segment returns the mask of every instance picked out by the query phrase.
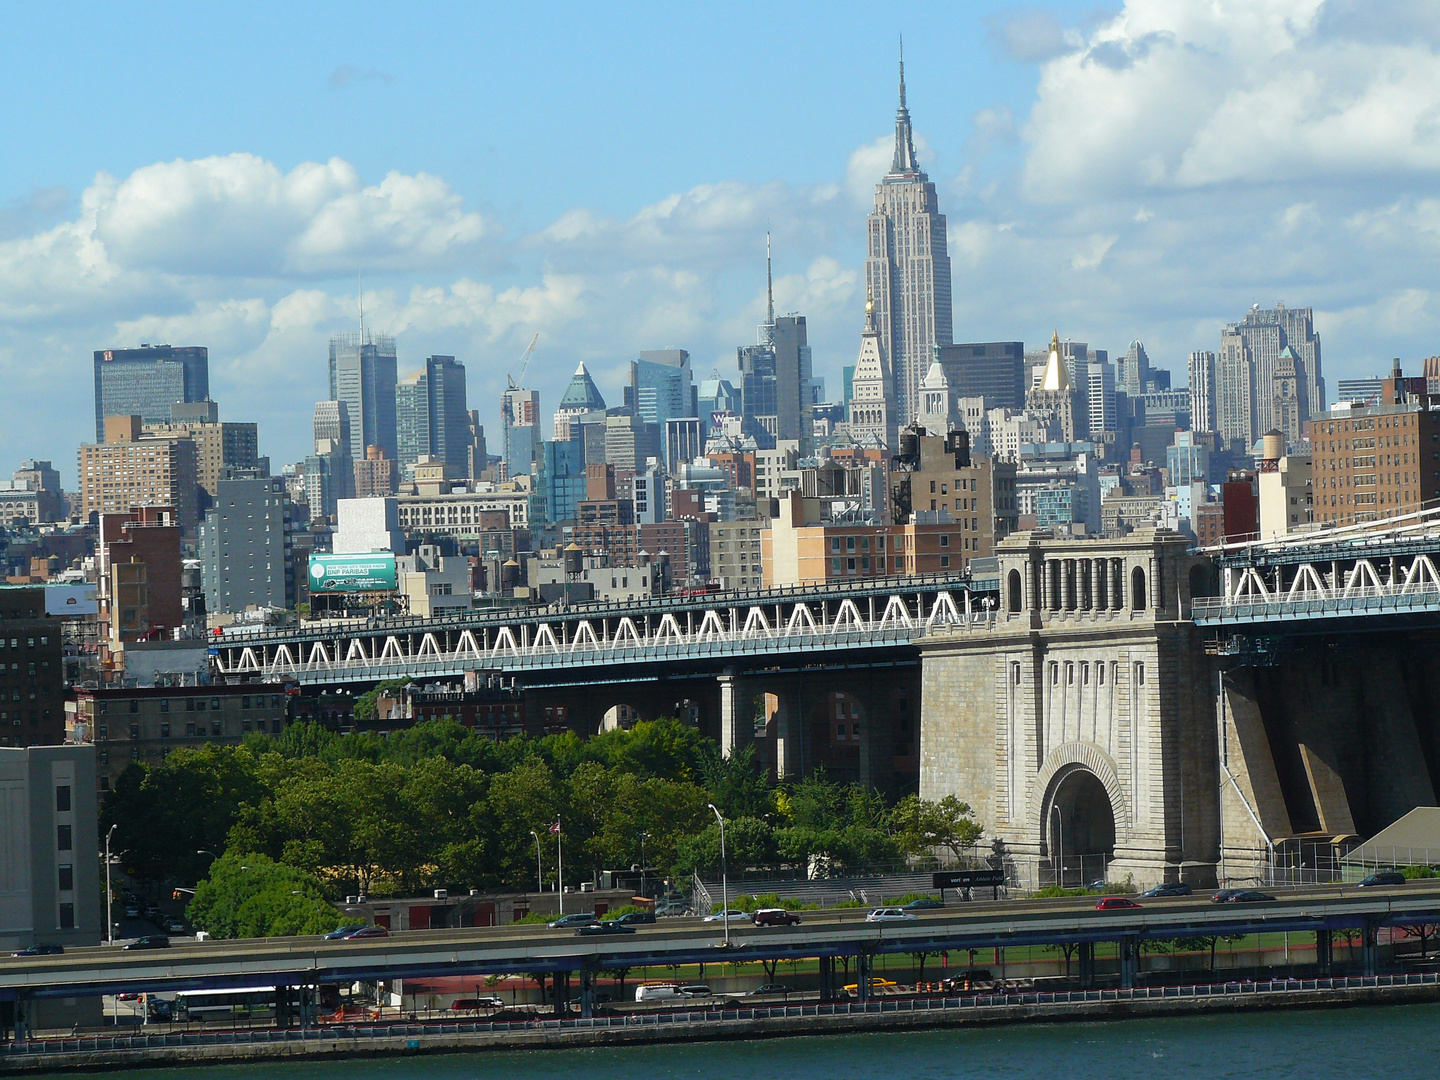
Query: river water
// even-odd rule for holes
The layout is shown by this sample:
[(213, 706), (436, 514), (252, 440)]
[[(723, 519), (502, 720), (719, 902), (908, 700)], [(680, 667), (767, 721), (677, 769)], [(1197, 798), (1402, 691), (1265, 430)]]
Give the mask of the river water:
[(551, 1051), (458, 1054), (417, 1058), (225, 1066), (167, 1070), (151, 1074), (164, 1080), (370, 1080), (640, 1080), (971, 1080), (1113, 1080), (1117, 1077), (1222, 1080), (1259, 1078), (1429, 1080), (1440, 1075), (1435, 1038), (1440, 1029), (1440, 1005), (1275, 1012), (1111, 1022), (952, 1029), (939, 1031)]

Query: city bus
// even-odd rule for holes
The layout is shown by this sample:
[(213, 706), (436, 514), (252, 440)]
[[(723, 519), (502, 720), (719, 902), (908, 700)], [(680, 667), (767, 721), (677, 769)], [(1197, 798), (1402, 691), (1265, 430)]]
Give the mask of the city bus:
[(176, 994), (173, 1006), (173, 1016), (176, 1021), (212, 1022), (217, 1021), (249, 1021), (275, 1018), (276, 987), (270, 986), (211, 990), (184, 990)]

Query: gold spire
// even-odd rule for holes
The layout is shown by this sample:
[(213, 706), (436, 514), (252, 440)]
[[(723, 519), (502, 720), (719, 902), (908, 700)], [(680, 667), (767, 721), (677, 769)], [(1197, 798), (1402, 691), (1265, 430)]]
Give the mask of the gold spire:
[(1061, 349), (1057, 328), (1053, 336), (1040, 388), (1043, 391), (1072, 391), (1067, 367), (1061, 354)]

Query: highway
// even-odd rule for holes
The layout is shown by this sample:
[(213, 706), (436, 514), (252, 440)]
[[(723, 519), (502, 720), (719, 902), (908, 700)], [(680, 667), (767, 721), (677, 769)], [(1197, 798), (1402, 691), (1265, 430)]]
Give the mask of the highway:
[(295, 985), (363, 980), (653, 966), (688, 963), (893, 953), (1280, 931), (1306, 932), (1440, 922), (1440, 882), (1417, 881), (1391, 888), (1319, 887), (1280, 894), (1276, 901), (1240, 905), (1211, 903), (1208, 895), (1140, 901), (1140, 909), (1095, 910), (1095, 897), (962, 902), (897, 923), (867, 923), (862, 908), (803, 912), (800, 926), (759, 928), (747, 923), (730, 925), (730, 949), (723, 949), (724, 925), (695, 918), (669, 918), (626, 935), (602, 938), (534, 925), (399, 932), (391, 937), (329, 942), (317, 937), (202, 942), (175, 937), (169, 949), (129, 952), (113, 946), (71, 950), (61, 956), (0, 959), (0, 999), (262, 985)]

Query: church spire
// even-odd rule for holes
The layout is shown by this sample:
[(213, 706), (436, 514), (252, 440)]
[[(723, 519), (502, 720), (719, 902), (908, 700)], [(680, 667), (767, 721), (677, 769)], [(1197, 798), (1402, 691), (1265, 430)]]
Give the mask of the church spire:
[(899, 77), (899, 104), (896, 117), (896, 145), (890, 175), (919, 173), (914, 149), (910, 118), (906, 102), (906, 92), (904, 76), (903, 37), (900, 46)]

